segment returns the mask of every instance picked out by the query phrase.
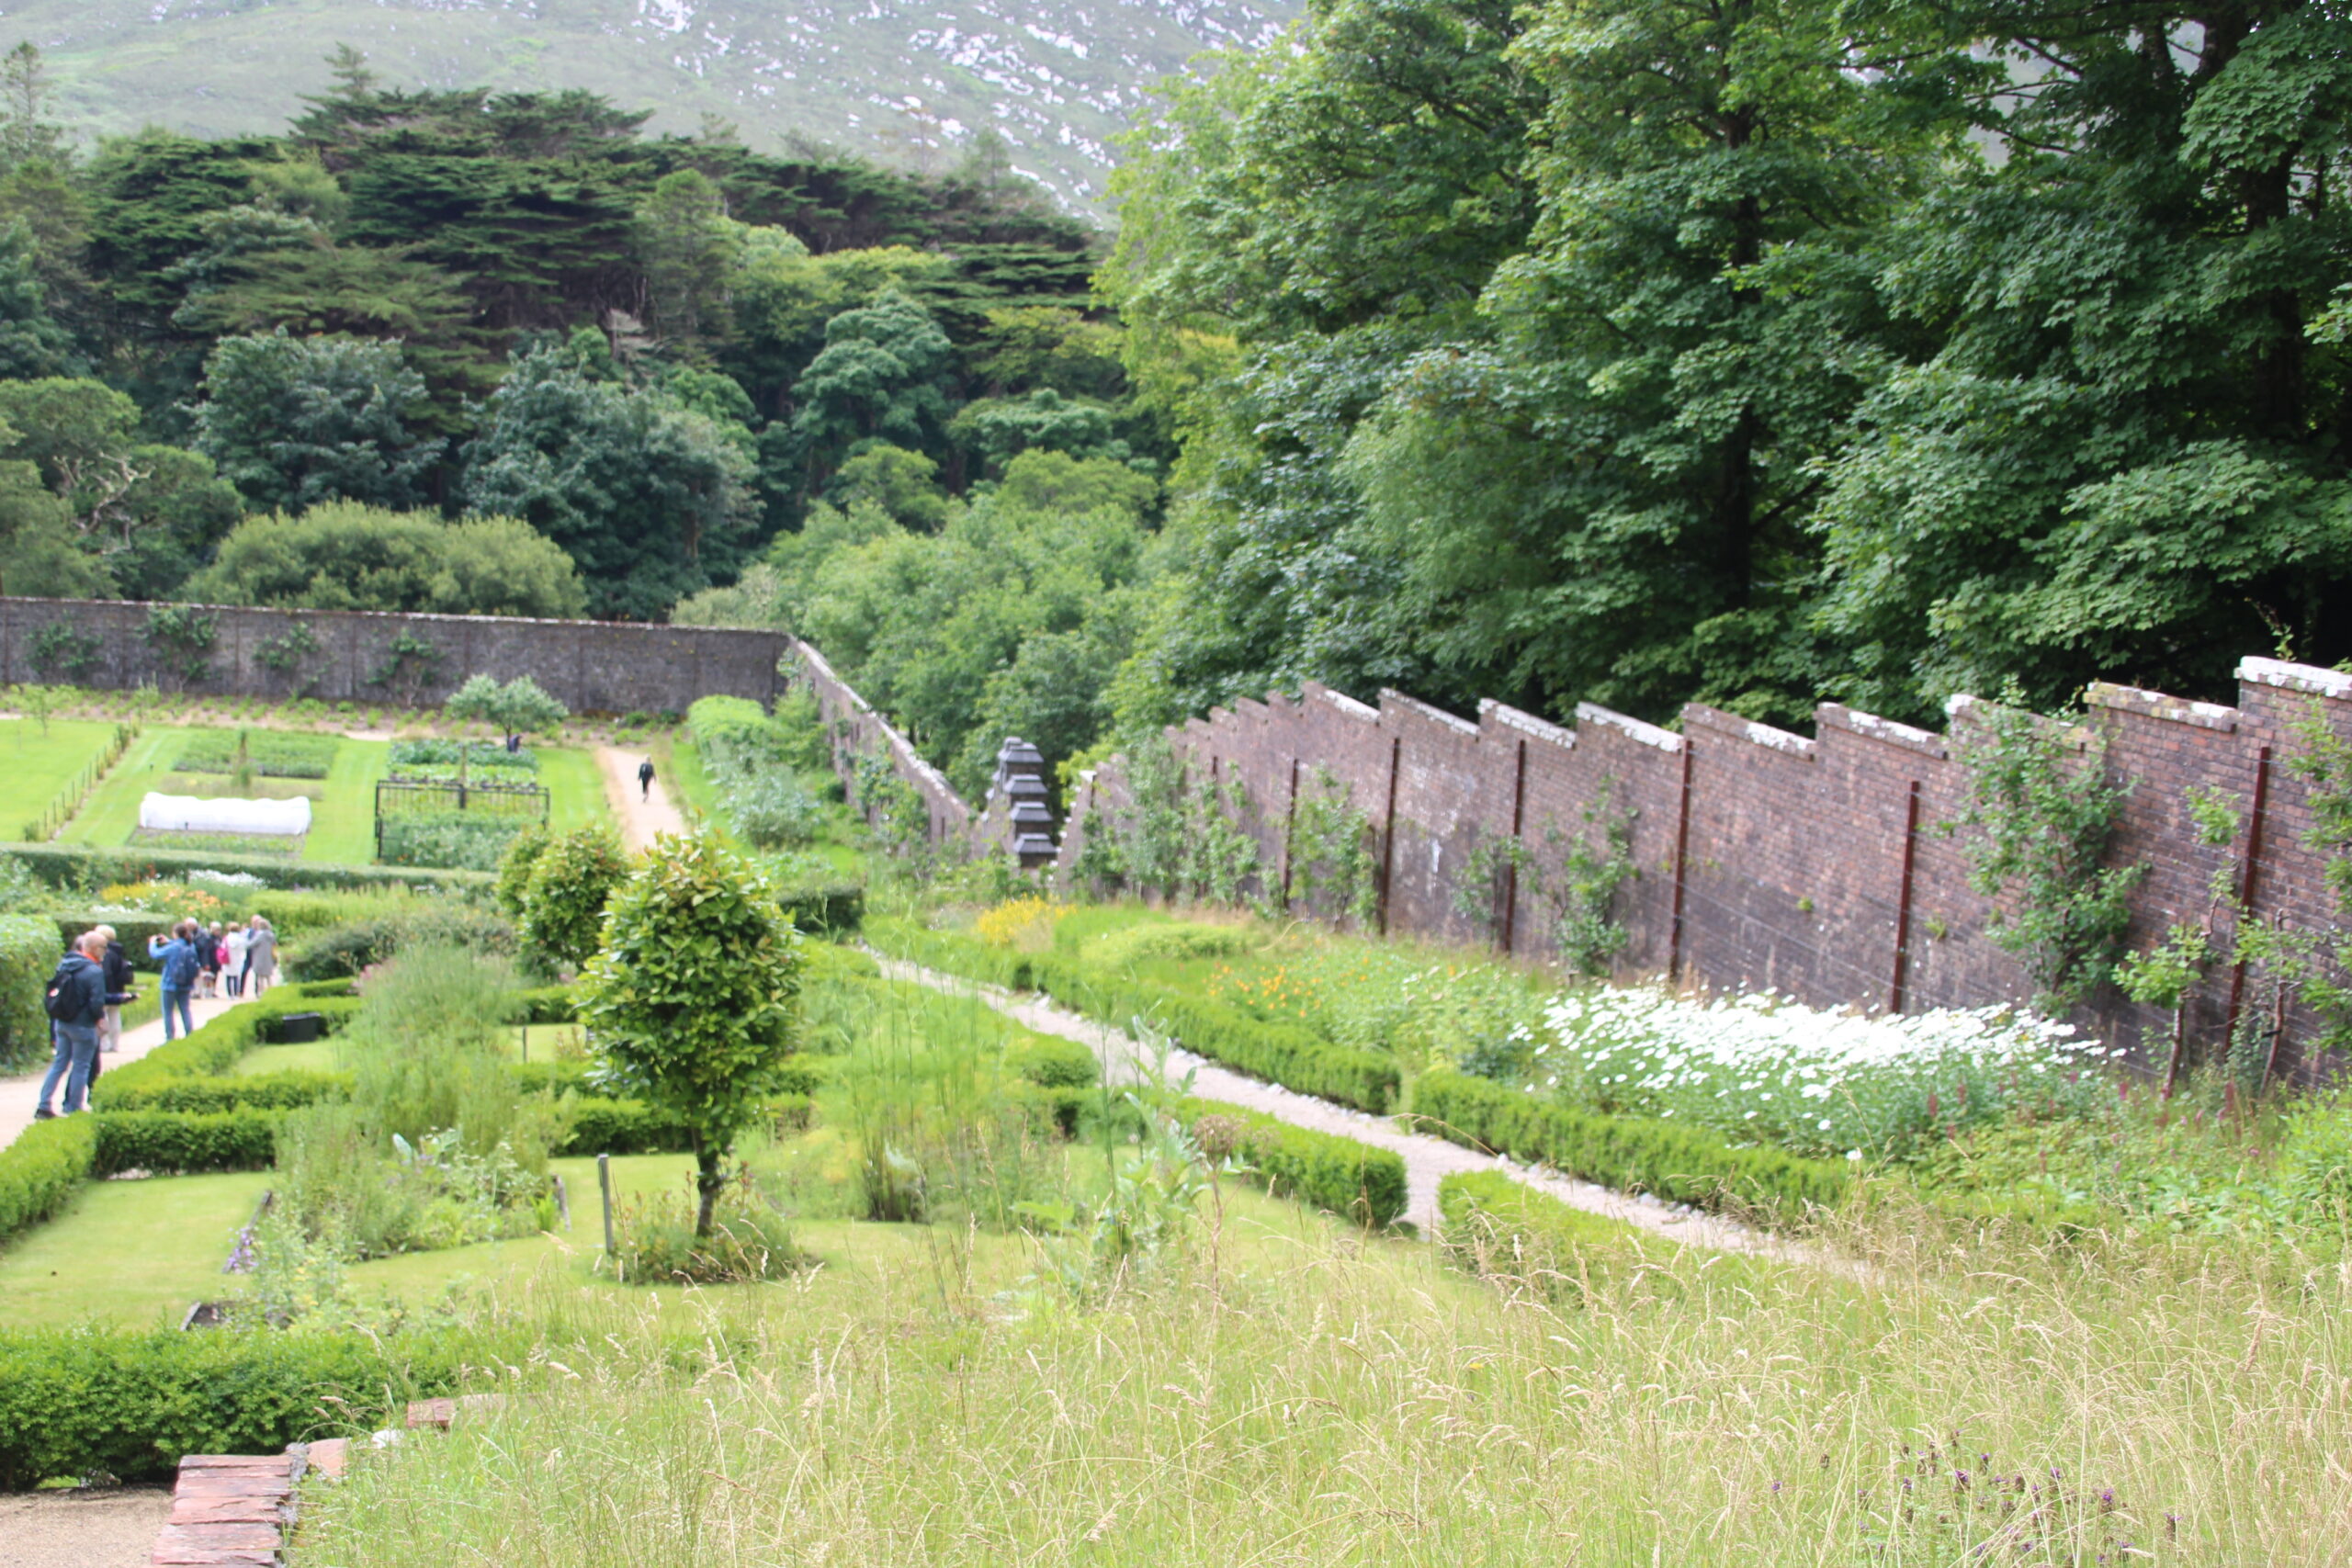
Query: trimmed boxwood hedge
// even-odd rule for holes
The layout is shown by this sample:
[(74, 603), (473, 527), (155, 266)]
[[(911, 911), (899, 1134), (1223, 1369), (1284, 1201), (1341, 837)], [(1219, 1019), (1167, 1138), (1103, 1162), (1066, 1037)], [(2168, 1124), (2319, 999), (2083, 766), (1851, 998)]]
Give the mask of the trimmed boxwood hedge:
[(1470, 1271), (1538, 1282), (1546, 1295), (1559, 1301), (1581, 1297), (1583, 1282), (1609, 1267), (1608, 1259), (1639, 1236), (1633, 1225), (1578, 1209), (1524, 1185), (1499, 1170), (1451, 1173), (1442, 1178), (1438, 1190), (1439, 1239), (1450, 1260)]
[(276, 1132), (283, 1111), (241, 1108), (219, 1112), (127, 1111), (99, 1112), (93, 1115), (96, 1136), (89, 1175), (101, 1179), (129, 1171), (143, 1171), (153, 1175), (266, 1169), (273, 1164)]
[(1241, 1107), (1211, 1100), (1185, 1100), (1180, 1107), (1180, 1120), (1195, 1129), (1202, 1118), (1215, 1115), (1239, 1124), (1235, 1156), (1253, 1168), (1277, 1196), (1292, 1196), (1374, 1229), (1385, 1227), (1404, 1213), (1408, 1201), (1407, 1171), (1402, 1156), (1350, 1138), (1299, 1128)]
[(46, 1065), (51, 1053), (49, 1021), (43, 1004), (47, 982), (62, 955), (62, 944), (51, 922), (39, 916), (0, 915), (0, 1070)]
[(1707, 1208), (1743, 1205), (1793, 1212), (1808, 1204), (1832, 1207), (1845, 1196), (1853, 1178), (1848, 1167), (1765, 1147), (1734, 1147), (1713, 1134), (1679, 1122), (1585, 1112), (1492, 1081), (1446, 1070), (1432, 1070), (1417, 1080), (1412, 1115), (1419, 1127), (1466, 1145), (1490, 1149), (1620, 1190), (1643, 1191)]
[(0, 1242), (28, 1227), (51, 1218), (62, 1209), (87, 1177), (94, 1157), (96, 1135), (92, 1116), (73, 1115), (32, 1123), (0, 1153)]
[(468, 1368), (521, 1359), (521, 1346), (501, 1346), (479, 1335), (436, 1330), (385, 1337), (340, 1334), (155, 1331), (131, 1334), (79, 1329), (0, 1334), (0, 1490), (25, 1490), (44, 1482), (107, 1474), (127, 1482), (168, 1478), (187, 1453), (277, 1453), (290, 1442), (387, 1426), (407, 1400), (456, 1393)]
[(988, 984), (1044, 991), (1064, 1005), (1114, 1027), (1125, 1028), (1140, 1017), (1167, 1031), (1182, 1047), (1226, 1066), (1293, 1089), (1384, 1114), (1397, 1103), (1400, 1077), (1395, 1062), (1384, 1055), (1337, 1045), (1306, 1029), (1260, 1020), (1240, 1010), (1170, 987), (1101, 970), (1058, 955), (1014, 953), (958, 934), (927, 931), (904, 920), (875, 920), (866, 923), (867, 941), (896, 956)]
[(0, 853), (17, 858), (40, 882), (56, 888), (96, 887), (155, 878), (176, 879), (194, 870), (248, 874), (272, 888), (341, 888), (401, 886), (458, 891), (488, 890), (493, 877), (488, 873), (364, 865), (340, 865), (203, 852), (47, 842), (33, 844), (0, 844)]

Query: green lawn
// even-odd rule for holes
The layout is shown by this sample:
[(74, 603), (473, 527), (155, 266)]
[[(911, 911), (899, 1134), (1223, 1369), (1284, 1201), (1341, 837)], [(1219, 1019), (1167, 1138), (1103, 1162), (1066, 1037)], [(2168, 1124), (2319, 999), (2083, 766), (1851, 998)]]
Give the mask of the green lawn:
[(302, 858), (316, 863), (364, 865), (374, 860), (374, 785), (387, 772), (390, 743), (345, 739), (332, 764)]
[(21, 839), (78, 773), (100, 755), (116, 728), (107, 723), (52, 719), (45, 729), (33, 719), (20, 719), (0, 724), (0, 765), (6, 768), (9, 781), (0, 816), (0, 833), (12, 841)]
[(239, 1228), (250, 1219), (271, 1178), (259, 1172), (95, 1182), (85, 1188), (62, 1215), (14, 1241), (0, 1256), (0, 1294), (11, 1327), (62, 1326), (96, 1318), (124, 1327), (175, 1325), (193, 1303), (237, 1293), (243, 1282), (221, 1272)]
[(536, 750), (540, 762), (539, 780), (549, 791), (550, 826), (554, 831), (564, 832), (585, 827), (611, 823), (612, 816), (600, 769), (592, 752), (584, 750), (541, 748)]

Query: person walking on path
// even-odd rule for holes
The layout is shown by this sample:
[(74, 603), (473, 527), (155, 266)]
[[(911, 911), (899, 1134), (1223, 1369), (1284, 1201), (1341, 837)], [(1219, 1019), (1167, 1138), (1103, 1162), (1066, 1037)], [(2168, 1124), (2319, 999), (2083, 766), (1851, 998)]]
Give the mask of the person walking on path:
[(85, 1108), (88, 1086), (98, 1056), (98, 1032), (106, 1009), (105, 940), (95, 931), (84, 934), (60, 963), (48, 987), (47, 1010), (51, 1022), (53, 1059), (41, 1083), (34, 1120), (53, 1119), (58, 1113), (51, 1106), (61, 1079), (65, 1083), (64, 1108), (67, 1114)]
[(243, 997), (250, 932), (244, 925), (232, 925), (223, 940), (223, 947), (225, 955), (223, 971), (227, 995), (232, 998)]
[(196, 946), (196, 923), (186, 919), (174, 927), (170, 942), (159, 936), (150, 937), (149, 956), (160, 963), (162, 970), (160, 987), (167, 1042), (176, 1037), (174, 1027), (176, 1021), (179, 1034), (192, 1033), (194, 1027), (188, 1000), (201, 965)]
[(637, 776), (640, 785), (640, 801), (650, 801), (650, 785), (655, 776), (654, 763), (648, 757), (640, 764), (637, 772)]
[(101, 1053), (119, 1051), (122, 1042), (121, 1007), (135, 998), (135, 972), (113, 926), (102, 924), (93, 930), (105, 940), (105, 952), (101, 961), (107, 993), (100, 1044)]
[(274, 982), (276, 970), (275, 948), (276, 941), (274, 930), (266, 918), (256, 915), (252, 918), (247, 938), (246, 972), (252, 983), (252, 994), (258, 997)]

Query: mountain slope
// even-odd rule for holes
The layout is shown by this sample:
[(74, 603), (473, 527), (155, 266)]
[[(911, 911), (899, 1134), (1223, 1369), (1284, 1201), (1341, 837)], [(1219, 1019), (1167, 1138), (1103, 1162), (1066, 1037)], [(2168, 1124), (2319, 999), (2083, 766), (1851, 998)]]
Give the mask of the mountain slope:
[(1012, 144), (1013, 164), (1080, 210), (1100, 211), (1112, 137), (1129, 121), (1153, 81), (1204, 49), (1261, 44), (1301, 7), (1290, 0), (20, 0), (0, 16), (0, 48), (28, 38), (43, 50), (55, 73), (64, 118), (92, 132), (119, 132), (150, 123), (206, 135), (278, 129), (302, 95), (327, 87), (326, 52), (340, 41), (362, 50), (387, 85), (589, 88), (627, 107), (655, 109), (652, 130), (694, 130), (707, 115), (738, 123), (747, 142), (773, 147), (797, 135), (903, 165), (946, 167), (981, 127), (994, 125)]

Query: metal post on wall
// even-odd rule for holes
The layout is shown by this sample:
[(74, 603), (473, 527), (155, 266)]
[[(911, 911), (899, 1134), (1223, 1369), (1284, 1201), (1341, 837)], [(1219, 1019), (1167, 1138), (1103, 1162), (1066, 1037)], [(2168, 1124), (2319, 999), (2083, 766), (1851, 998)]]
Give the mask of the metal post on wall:
[(1293, 757), (1289, 770), (1288, 795), (1283, 839), (1281, 886), (1281, 907), (1287, 913), (1291, 896), (1293, 863), (1293, 846), (1299, 781), (1300, 759)]
[(1523, 809), (1527, 759), (1527, 740), (1522, 738), (1517, 740), (1510, 829), (1514, 851), (1505, 868), (1502, 916), (1500, 925), (1500, 951), (1507, 955), (1512, 953), (1514, 945), (1519, 861), (1523, 837)]
[[(2257, 749), (2252, 800), (2249, 810), (2246, 847), (2236, 892), (2240, 920), (2254, 919), (2254, 903), (2256, 888), (2256, 873), (2263, 844), (2272, 760), (2272, 749), (2267, 745)], [(2224, 1041), (2234, 1041), (2242, 1010), (2246, 975), (2246, 964), (2242, 956), (2233, 968), (2225, 1016)]]
[(1378, 890), (1377, 928), (1381, 934), (1386, 934), (1389, 924), (1391, 888), (1393, 878), (1396, 807), (1401, 752), (1401, 737), (1392, 737), (1391, 752), (1382, 831), (1382, 861)]
[(1888, 1010), (1898, 1015), (1904, 1011), (1907, 986), (1912, 908), (1915, 885), (1916, 853), (1921, 806), (1921, 783), (1913, 779), (1908, 787), (1901, 861), (1893, 975)]
[(1674, 856), (1669, 944), (1666, 974), (1670, 981), (1679, 978), (1685, 939), (1685, 905), (1689, 832), (1692, 789), (1692, 739), (1687, 733), (1682, 737), (1680, 778)]

